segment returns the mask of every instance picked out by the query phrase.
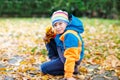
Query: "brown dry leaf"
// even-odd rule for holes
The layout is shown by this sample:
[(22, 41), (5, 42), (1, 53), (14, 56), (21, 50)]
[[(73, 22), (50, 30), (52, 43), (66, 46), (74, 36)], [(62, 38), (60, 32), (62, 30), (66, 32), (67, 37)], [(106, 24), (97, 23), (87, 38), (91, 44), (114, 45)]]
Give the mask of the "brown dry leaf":
[(120, 77), (120, 70), (115, 70), (116, 74), (116, 75)]
[(50, 39), (54, 38), (55, 34), (56, 35), (55, 31), (52, 26), (47, 26), (45, 30), (46, 30), (46, 33), (44, 38), (43, 38), (45, 43), (49, 43), (50, 41)]
[(36, 60), (35, 59), (32, 55), (31, 57), (30, 57), (27, 59), (20, 62), (20, 65), (25, 65), (26, 63), (26, 65), (35, 63)]
[(107, 66), (115, 68), (115, 67), (120, 66), (120, 62), (116, 57), (115, 55), (108, 55), (110, 56), (106, 57), (106, 60), (104, 62), (104, 66)]
[(96, 50), (95, 55), (101, 56), (102, 55), (98, 50), (97, 52)]
[(115, 69), (116, 75), (120, 77), (120, 66), (117, 66)]
[(32, 66), (33, 65), (23, 65), (18, 67), (17, 72), (21, 72), (32, 71), (39, 70), (37, 68)]
[(79, 80), (85, 80), (85, 75), (76, 75), (75, 78)]
[(87, 68), (83, 66), (81, 66), (80, 65), (79, 70), (82, 74), (87, 74), (88, 72)]
[(36, 60), (35, 60), (34, 56), (31, 56), (28, 60), (31, 64), (35, 63)]
[(104, 69), (107, 70), (114, 70), (114, 68), (110, 66), (104, 66)]
[(94, 58), (92, 61), (93, 63), (98, 64), (102, 64), (104, 60), (101, 58)]

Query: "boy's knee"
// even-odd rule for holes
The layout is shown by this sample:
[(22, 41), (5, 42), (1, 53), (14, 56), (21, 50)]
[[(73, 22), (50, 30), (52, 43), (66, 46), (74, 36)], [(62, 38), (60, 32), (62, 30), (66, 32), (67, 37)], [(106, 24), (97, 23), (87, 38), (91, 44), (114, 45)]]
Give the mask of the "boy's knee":
[(40, 71), (44, 73), (45, 75), (47, 72), (47, 68), (45, 64), (44, 63), (40, 65)]

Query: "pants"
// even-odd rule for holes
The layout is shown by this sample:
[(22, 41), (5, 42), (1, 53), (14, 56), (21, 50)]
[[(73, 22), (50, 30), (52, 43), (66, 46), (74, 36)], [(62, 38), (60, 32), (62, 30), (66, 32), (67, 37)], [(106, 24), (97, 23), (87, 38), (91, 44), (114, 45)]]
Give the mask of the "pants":
[[(64, 65), (60, 59), (61, 58), (57, 58), (50, 61), (46, 62), (44, 62), (41, 66), (40, 64), (41, 71), (45, 74), (58, 75), (64, 75)], [(77, 66), (79, 65), (76, 64), (74, 72), (74, 74), (77, 74), (78, 73), (78, 69)], [(80, 60), (80, 62), (81, 62), (81, 61)], [(79, 62), (79, 64), (80, 64), (80, 63)]]
[(63, 75), (64, 73), (64, 65), (61, 61), (60, 58), (56, 58), (58, 59), (54, 59), (50, 61), (46, 62), (43, 63), (40, 67), (42, 72), (46, 74), (57, 75)]

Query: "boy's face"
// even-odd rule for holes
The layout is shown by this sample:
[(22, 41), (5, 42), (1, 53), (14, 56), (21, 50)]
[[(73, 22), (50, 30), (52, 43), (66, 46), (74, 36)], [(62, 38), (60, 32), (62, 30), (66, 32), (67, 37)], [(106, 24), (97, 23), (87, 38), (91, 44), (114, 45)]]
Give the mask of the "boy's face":
[(58, 21), (60, 22), (56, 22), (53, 27), (54, 27), (54, 29), (57, 35), (58, 34), (62, 34), (66, 28), (67, 25), (68, 24), (62, 21)]

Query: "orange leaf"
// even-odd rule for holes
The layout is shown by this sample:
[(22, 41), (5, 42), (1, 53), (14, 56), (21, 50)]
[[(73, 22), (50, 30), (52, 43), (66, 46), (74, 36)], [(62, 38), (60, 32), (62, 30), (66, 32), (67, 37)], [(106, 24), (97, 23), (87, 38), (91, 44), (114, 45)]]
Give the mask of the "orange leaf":
[(5, 68), (0, 68), (0, 71), (5, 71), (7, 69)]

